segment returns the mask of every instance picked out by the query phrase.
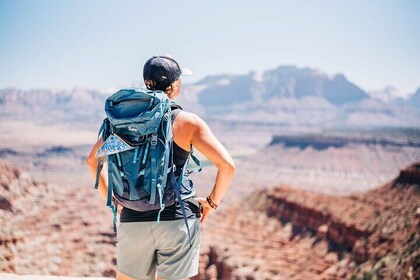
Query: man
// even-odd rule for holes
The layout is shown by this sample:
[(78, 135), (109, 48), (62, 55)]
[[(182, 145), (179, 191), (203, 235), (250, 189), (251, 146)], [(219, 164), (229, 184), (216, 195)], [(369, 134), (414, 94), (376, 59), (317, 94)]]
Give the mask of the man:
[[(173, 154), (176, 170), (180, 171), (188, 157), (192, 147), (197, 149), (216, 166), (218, 170), (213, 189), (206, 198), (196, 198), (194, 186), (191, 181), (189, 186), (181, 185), (181, 196), (184, 202), (188, 223), (192, 236), (191, 247), (179, 203), (165, 208), (160, 215), (160, 222), (156, 223), (156, 211), (140, 212), (125, 208), (121, 209), (120, 223), (118, 228), (117, 259), (118, 270), (117, 275), (117, 280), (137, 279), (179, 279), (195, 276), (198, 272), (200, 237), (200, 223), (216, 209), (228, 189), (234, 173), (234, 162), (231, 156), (202, 119), (196, 115), (179, 109), (174, 109), (172, 118), (173, 126)], [(171, 56), (154, 56), (145, 63), (143, 71), (143, 78), (148, 89), (164, 91), (172, 101), (180, 95), (182, 85), (180, 76), (191, 72), (181, 68), (177, 62)], [(97, 151), (103, 142), (100, 138), (93, 148), (87, 160), (88, 165), (93, 177), (96, 177), (97, 160), (95, 156)], [(106, 198), (107, 190), (107, 179), (106, 168), (100, 173), (99, 190), (102, 197)], [(199, 202), (202, 210), (200, 214)]]

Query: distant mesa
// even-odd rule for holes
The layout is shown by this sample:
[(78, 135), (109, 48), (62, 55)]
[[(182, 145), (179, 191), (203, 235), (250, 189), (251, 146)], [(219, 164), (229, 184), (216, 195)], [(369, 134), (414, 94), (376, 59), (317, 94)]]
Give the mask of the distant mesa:
[(420, 131), (418, 131), (416, 139), (402, 141), (397, 139), (377, 139), (372, 136), (365, 136), (353, 137), (346, 135), (340, 136), (336, 136), (321, 134), (293, 135), (274, 135), (269, 145), (284, 145), (285, 148), (296, 147), (302, 149), (309, 147), (311, 147), (316, 150), (324, 150), (330, 148), (330, 147), (339, 148), (350, 145), (377, 145), (395, 147), (400, 147), (407, 146), (420, 148)]
[(0, 158), (3, 157), (10, 156), (8, 155), (12, 156), (16, 156), (20, 154), (20, 153), (12, 149), (8, 148), (0, 148)]
[(73, 151), (73, 148), (63, 146), (59, 145), (60, 146), (54, 146), (46, 149), (45, 152), (47, 154), (53, 153), (56, 154), (61, 154), (71, 152)]
[(401, 170), (399, 175), (396, 179), (394, 183), (394, 186), (408, 185), (415, 186), (419, 192), (420, 190), (420, 162), (416, 163), (405, 169)]

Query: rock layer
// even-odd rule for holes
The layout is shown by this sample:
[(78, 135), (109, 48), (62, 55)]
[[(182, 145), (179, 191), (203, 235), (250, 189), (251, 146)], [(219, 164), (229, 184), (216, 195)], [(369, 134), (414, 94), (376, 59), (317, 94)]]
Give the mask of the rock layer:
[(114, 276), (116, 271), (115, 246), (115, 238), (111, 228), (112, 218), (96, 191), (88, 187), (77, 187), (71, 188), (33, 181), (25, 172), (0, 161), (0, 187), (2, 196), (11, 206), (0, 208), (0, 271), (21, 274), (67, 275), (86, 276)]
[(420, 275), (418, 263), (420, 256), (420, 195), (419, 188), (420, 168), (418, 163), (401, 171), (398, 177), (384, 186), (361, 194), (341, 197), (316, 194), (283, 186), (276, 188), (255, 192), (238, 205), (218, 214), (206, 227), (208, 237), (207, 241), (223, 251), (223, 261), (230, 264), (232, 279), (355, 279), (375, 276), (381, 279), (417, 279)]
[[(255, 192), (240, 202), (218, 210), (202, 224), (202, 241), (199, 273), (194, 279), (352, 279), (375, 277), (386, 279), (414, 279), (419, 277), (418, 261), (420, 257), (420, 164), (417, 163), (401, 171), (397, 178), (382, 187), (361, 194), (346, 196), (330, 196), (311, 193), (285, 186)], [(95, 190), (88, 187), (67, 187), (41, 183), (32, 180), (25, 172), (0, 162), (1, 205), (0, 210), (0, 271), (21, 274), (38, 274), (113, 277), (116, 271), (115, 243), (116, 239), (111, 228), (111, 215)]]

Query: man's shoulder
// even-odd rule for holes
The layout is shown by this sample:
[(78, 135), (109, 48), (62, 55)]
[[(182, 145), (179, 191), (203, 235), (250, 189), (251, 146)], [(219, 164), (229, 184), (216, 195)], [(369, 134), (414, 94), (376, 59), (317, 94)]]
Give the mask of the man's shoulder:
[(197, 114), (183, 110), (180, 110), (180, 111), (177, 116), (177, 119), (179, 119), (186, 123), (190, 123), (193, 124), (202, 121), (202, 120)]

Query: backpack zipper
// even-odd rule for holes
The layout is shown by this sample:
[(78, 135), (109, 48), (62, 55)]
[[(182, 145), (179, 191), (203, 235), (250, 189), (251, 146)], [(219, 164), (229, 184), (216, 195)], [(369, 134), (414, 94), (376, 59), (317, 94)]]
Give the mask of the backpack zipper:
[(135, 98), (131, 99), (127, 99), (119, 101), (110, 101), (110, 105), (113, 106), (120, 105), (121, 103), (132, 102), (149, 102), (150, 99), (140, 98)]

